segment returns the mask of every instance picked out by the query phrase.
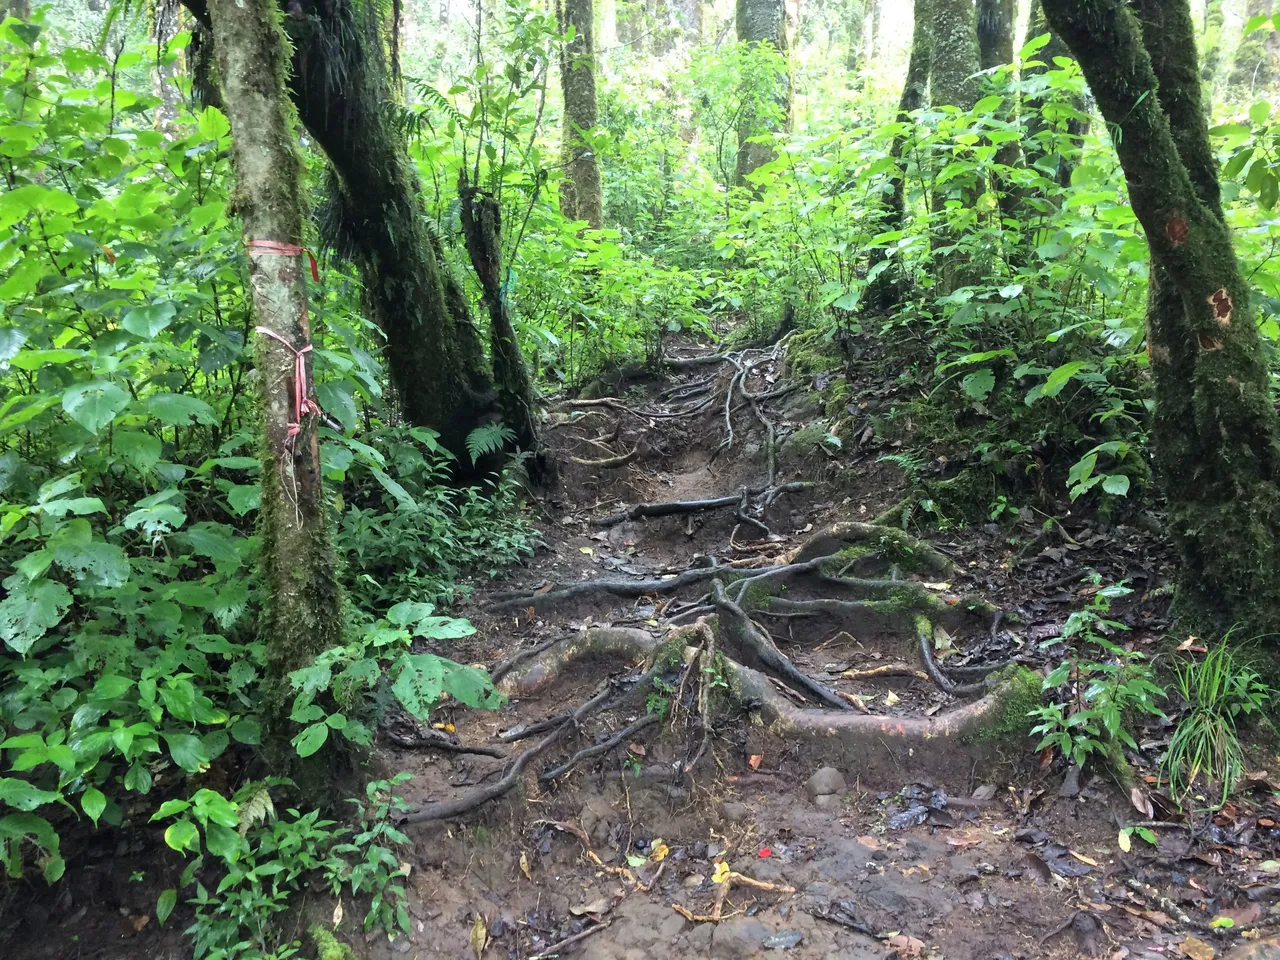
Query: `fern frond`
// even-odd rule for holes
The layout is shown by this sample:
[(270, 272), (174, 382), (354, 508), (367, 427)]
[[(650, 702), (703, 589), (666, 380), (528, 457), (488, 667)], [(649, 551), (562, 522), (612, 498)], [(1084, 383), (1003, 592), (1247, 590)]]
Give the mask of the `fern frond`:
[(469, 433), (466, 440), (467, 451), (471, 458), (473, 465), (482, 457), (488, 454), (500, 451), (503, 447), (515, 440), (515, 433), (501, 421), (481, 425)]
[(263, 782), (249, 783), (237, 793), (236, 798), (238, 805), (237, 813), (240, 835), (245, 836), (254, 825), (275, 819), (274, 807), (267, 784)]

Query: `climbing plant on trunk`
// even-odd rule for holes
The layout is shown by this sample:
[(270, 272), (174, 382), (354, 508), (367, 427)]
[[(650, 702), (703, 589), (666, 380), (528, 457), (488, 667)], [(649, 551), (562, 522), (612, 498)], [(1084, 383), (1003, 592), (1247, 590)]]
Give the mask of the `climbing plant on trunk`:
[(287, 734), (287, 672), (309, 665), (316, 654), (341, 643), (340, 597), (322, 490), (317, 434), (318, 413), (311, 371), (311, 337), (307, 315), (306, 254), (302, 248), (301, 161), (296, 149), (284, 79), (287, 64), (278, 11), (272, 0), (212, 0), (209, 7), (227, 113), (232, 129), (232, 162), (236, 186), (235, 198), (250, 266), (250, 284), (256, 329), (256, 363), (263, 431), (260, 521), (263, 563), (269, 598), (260, 630), (266, 643), (268, 666), (266, 717), (275, 742)]
[(1193, 626), (1241, 624), (1251, 633), (1280, 628), (1280, 441), (1248, 283), (1241, 273), (1218, 199), (1218, 183), (1200, 98), (1200, 77), (1188, 0), (1140, 0), (1132, 10), (1119, 0), (1045, 0), (1046, 17), (1076, 55), (1104, 117), (1119, 134), (1114, 139), (1135, 211), (1147, 235), (1154, 266), (1149, 294), (1147, 346), (1157, 394), (1151, 432), (1155, 463), (1168, 501), (1169, 527), (1183, 557), (1176, 610)]
[(586, 136), (597, 125), (597, 108), (593, 14), (592, 0), (559, 0), (557, 11), (562, 32), (573, 36), (561, 46), (561, 73), (564, 102), (564, 126), (562, 147), (565, 176), (560, 189), (561, 210), (569, 219), (586, 221), (593, 230), (603, 226), (603, 188), (598, 160)]

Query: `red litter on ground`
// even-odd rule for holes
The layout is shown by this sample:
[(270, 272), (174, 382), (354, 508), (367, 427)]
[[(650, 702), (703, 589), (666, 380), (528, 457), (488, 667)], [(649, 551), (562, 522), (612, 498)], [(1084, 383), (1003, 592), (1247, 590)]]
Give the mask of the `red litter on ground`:
[(760, 849), (758, 855), (761, 858), (766, 858), (770, 857), (772, 852), (770, 848), (766, 847)]

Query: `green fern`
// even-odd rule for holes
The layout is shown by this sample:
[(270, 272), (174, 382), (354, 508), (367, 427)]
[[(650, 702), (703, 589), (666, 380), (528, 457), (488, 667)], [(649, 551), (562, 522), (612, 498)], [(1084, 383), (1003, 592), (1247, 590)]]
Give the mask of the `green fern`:
[(482, 457), (500, 450), (515, 439), (515, 433), (507, 426), (499, 421), (480, 426), (469, 433), (466, 440), (466, 446), (473, 465)]

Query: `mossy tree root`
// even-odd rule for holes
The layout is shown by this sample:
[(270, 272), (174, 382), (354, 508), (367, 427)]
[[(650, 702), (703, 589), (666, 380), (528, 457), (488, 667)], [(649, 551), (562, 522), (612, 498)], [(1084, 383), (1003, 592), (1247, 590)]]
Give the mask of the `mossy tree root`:
[(956, 571), (954, 563), (934, 547), (898, 528), (878, 523), (843, 521), (834, 524), (810, 536), (791, 558), (792, 562), (801, 562), (821, 556), (838, 556), (853, 560), (870, 551), (877, 551), (890, 562), (904, 569), (931, 573), (941, 577), (952, 576)]

